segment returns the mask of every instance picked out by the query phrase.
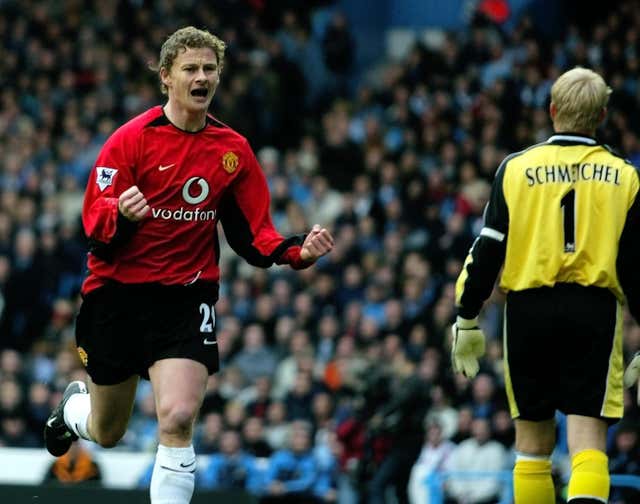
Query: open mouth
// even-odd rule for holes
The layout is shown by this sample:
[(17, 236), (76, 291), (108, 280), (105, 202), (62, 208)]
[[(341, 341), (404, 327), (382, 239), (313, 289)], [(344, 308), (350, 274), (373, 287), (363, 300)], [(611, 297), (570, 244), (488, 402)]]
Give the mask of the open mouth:
[(205, 88), (196, 88), (198, 89), (194, 89), (191, 91), (191, 95), (195, 97), (206, 97), (208, 93), (208, 90)]

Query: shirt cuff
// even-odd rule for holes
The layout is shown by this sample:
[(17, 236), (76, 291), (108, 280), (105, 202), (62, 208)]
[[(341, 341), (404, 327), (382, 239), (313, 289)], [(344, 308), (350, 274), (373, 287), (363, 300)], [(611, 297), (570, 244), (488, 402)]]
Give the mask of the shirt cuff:
[(293, 269), (298, 270), (305, 269), (309, 267), (315, 263), (315, 261), (305, 261), (301, 259), (300, 254), (301, 250), (301, 246), (296, 245), (288, 248), (282, 256), (283, 262), (288, 263)]

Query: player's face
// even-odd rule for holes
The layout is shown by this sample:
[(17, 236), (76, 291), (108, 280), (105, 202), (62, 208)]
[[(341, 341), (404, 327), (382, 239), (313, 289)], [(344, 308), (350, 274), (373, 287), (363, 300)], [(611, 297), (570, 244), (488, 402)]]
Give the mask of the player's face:
[(199, 112), (206, 113), (219, 82), (220, 70), (215, 52), (210, 48), (188, 48), (184, 51), (181, 51), (174, 60), (170, 70), (162, 69), (161, 74), (162, 81), (168, 89), (169, 100), (188, 112), (195, 113)]

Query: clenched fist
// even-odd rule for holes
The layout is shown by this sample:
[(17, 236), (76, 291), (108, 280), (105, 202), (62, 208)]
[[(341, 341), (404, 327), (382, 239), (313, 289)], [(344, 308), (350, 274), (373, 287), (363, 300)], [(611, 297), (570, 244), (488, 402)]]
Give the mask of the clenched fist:
[(328, 230), (316, 224), (308, 234), (301, 248), (300, 257), (305, 262), (315, 261), (332, 250), (334, 245), (334, 239)]
[(123, 192), (118, 199), (118, 210), (127, 219), (134, 222), (140, 221), (149, 212), (150, 208), (143, 194), (138, 187), (134, 185)]

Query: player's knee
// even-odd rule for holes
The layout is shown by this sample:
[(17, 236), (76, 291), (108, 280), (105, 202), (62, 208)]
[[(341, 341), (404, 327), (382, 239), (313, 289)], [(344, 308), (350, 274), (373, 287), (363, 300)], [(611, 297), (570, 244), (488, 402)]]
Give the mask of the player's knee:
[(546, 444), (532, 442), (528, 443), (522, 443), (516, 446), (516, 450), (520, 453), (533, 456), (540, 457), (546, 457), (550, 455), (553, 451), (553, 447)]
[(102, 418), (93, 415), (90, 419), (89, 431), (92, 437), (96, 443), (105, 448), (113, 448), (122, 438), (126, 431), (126, 423), (117, 422), (112, 419)]
[(93, 434), (94, 439), (98, 444), (104, 448), (110, 448), (115, 447), (120, 440), (124, 434), (124, 429), (108, 429), (106, 430), (99, 430)]
[(553, 451), (555, 444), (555, 435), (550, 435), (543, 434), (535, 436), (521, 436), (516, 442), (516, 451), (533, 456), (549, 456)]
[(181, 436), (185, 436), (191, 433), (192, 427), (196, 412), (191, 408), (187, 406), (175, 406), (166, 410), (160, 414), (159, 425), (161, 431), (166, 434)]

